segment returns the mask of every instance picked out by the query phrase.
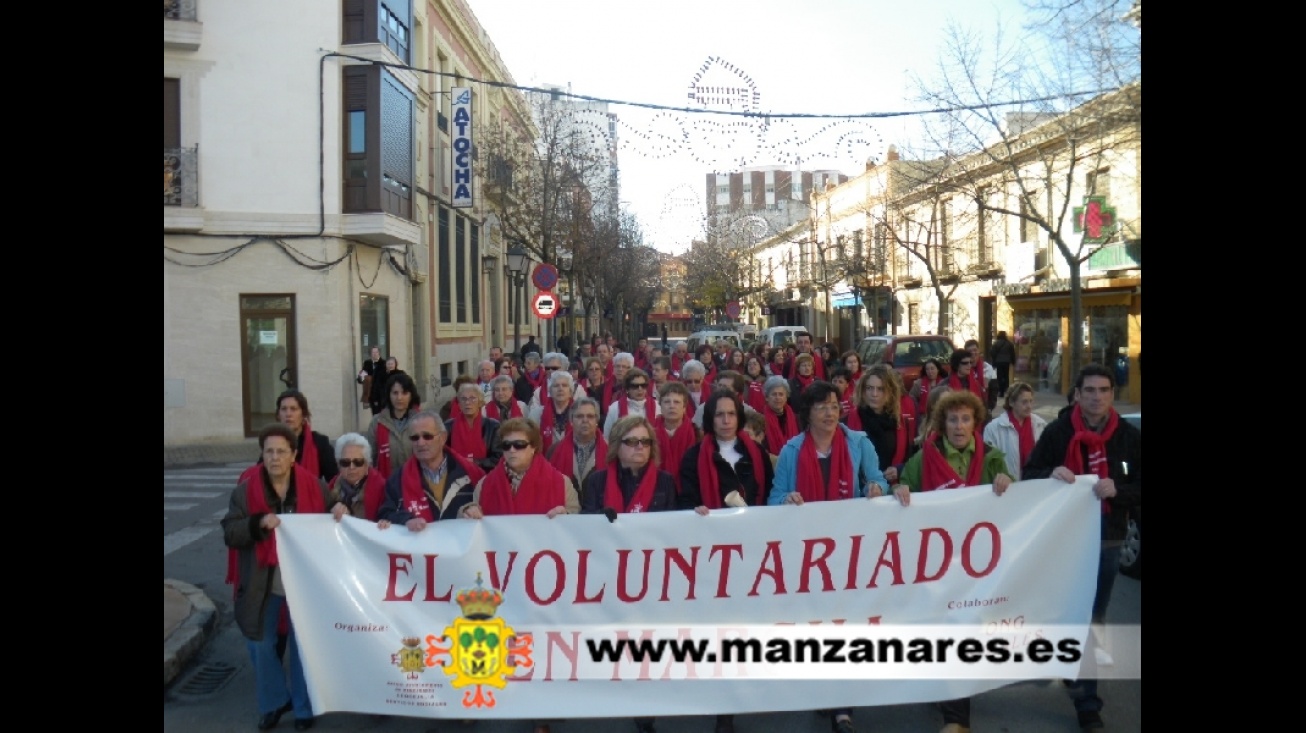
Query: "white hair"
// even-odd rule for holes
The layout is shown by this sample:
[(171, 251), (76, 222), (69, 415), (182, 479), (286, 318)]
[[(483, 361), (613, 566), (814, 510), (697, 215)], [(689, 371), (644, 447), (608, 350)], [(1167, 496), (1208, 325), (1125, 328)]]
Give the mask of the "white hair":
[(634, 366), (634, 357), (631, 353), (625, 352), (620, 352), (613, 357), (612, 361), (615, 363), (621, 363), (630, 366)]
[(364, 458), (370, 467), (372, 460), (372, 454), (371, 447), (365, 436), (355, 432), (352, 432), (341, 435), (335, 442), (335, 455), (337, 462), (343, 459), (345, 448), (349, 446), (358, 446), (362, 448)]
[(790, 382), (786, 378), (780, 375), (773, 375), (764, 382), (763, 389), (764, 395), (769, 395), (773, 389), (779, 387), (783, 388), (787, 395), (791, 393)]
[(548, 379), (548, 387), (550, 391), (556, 382), (565, 379), (568, 386), (574, 388), (574, 381), (570, 372), (563, 369), (561, 369), (551, 372)]
[(681, 377), (692, 376), (701, 378), (706, 376), (706, 366), (701, 362), (697, 360), (691, 360), (682, 366), (681, 371)]
[(557, 362), (560, 362), (560, 368), (565, 369), (568, 365), (569, 361), (565, 354), (558, 352), (551, 352), (544, 354), (541, 362), (546, 365)]

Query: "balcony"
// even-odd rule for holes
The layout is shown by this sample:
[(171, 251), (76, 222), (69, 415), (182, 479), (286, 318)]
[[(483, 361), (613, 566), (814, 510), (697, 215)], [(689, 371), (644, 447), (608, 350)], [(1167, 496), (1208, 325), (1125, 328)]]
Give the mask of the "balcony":
[(202, 33), (202, 23), (198, 22), (196, 11), (197, 0), (164, 0), (164, 49), (193, 50), (199, 49)]
[(203, 212), (199, 209), (198, 194), (198, 147), (192, 148), (164, 148), (164, 231), (198, 231), (203, 226)]

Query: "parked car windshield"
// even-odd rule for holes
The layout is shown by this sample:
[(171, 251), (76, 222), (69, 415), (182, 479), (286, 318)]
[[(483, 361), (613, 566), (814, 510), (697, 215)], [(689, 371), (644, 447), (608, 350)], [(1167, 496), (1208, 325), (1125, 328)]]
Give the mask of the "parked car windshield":
[[(946, 360), (951, 358), (952, 347), (948, 342), (941, 340), (929, 340), (925, 341), (904, 341), (896, 343), (895, 347), (894, 362), (894, 367), (920, 366), (925, 358), (936, 357)], [(867, 361), (877, 361), (877, 359), (868, 359)]]

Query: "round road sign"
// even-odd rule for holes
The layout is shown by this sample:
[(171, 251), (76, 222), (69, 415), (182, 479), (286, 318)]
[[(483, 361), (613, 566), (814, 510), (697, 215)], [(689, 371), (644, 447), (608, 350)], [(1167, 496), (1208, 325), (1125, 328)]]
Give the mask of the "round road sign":
[(559, 277), (558, 270), (554, 265), (546, 263), (540, 263), (533, 269), (531, 278), (534, 285), (541, 291), (551, 291), (554, 286), (558, 283)]
[(726, 313), (729, 318), (734, 319), (738, 319), (741, 313), (741, 309), (739, 301), (735, 300), (727, 303), (726, 306)]
[(557, 297), (550, 291), (544, 290), (537, 293), (532, 300), (532, 309), (536, 316), (542, 319), (552, 319), (557, 314), (559, 306)]

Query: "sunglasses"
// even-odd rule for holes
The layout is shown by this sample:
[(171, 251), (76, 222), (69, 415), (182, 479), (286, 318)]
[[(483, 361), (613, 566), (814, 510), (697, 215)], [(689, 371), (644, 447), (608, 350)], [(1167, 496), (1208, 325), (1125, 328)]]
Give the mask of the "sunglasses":
[(562, 367), (554, 366), (545, 366), (544, 369), (546, 371), (555, 371), (560, 369)]
[(511, 450), (516, 451), (520, 451), (524, 450), (530, 446), (530, 442), (526, 440), (515, 440), (513, 441), (506, 441), (499, 443), (498, 448), (501, 452), (506, 452)]
[(969, 360), (964, 360), (959, 362), (959, 366), (972, 366), (974, 362)]
[(647, 388), (647, 383), (633, 383), (627, 386), (627, 390), (638, 390)]
[(340, 459), (339, 464), (340, 468), (345, 469), (351, 467), (364, 467), (367, 463), (365, 459), (359, 458), (354, 459)]
[(428, 441), (434, 441), (438, 436), (437, 434), (429, 433), (417, 433), (409, 436), (410, 441), (415, 443), (423, 440)]
[(627, 437), (620, 440), (621, 444), (629, 448), (644, 447), (651, 447), (654, 441), (652, 438), (645, 438)]

